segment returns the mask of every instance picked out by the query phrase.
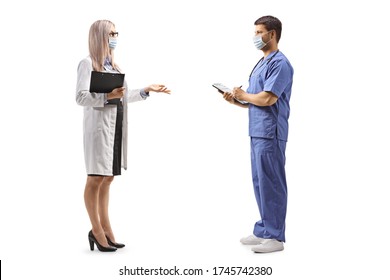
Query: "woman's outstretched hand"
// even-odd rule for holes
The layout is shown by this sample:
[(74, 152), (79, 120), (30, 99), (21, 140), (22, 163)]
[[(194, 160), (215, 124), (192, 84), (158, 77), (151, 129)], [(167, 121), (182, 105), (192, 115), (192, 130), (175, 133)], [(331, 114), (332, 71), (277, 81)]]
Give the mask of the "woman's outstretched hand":
[(158, 84), (153, 84), (151, 85), (150, 85), (144, 89), (146, 93), (147, 92), (153, 91), (156, 92), (163, 92), (169, 94), (172, 92), (164, 85)]

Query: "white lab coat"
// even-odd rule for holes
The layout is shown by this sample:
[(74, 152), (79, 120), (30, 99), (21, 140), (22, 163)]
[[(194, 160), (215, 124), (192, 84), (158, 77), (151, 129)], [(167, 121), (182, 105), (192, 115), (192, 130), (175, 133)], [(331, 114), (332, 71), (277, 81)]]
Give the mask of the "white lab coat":
[[(84, 138), (84, 154), (86, 170), (87, 174), (96, 174), (108, 176), (112, 176), (113, 166), (113, 147), (114, 143), (117, 105), (105, 105), (107, 98), (107, 94), (89, 92), (90, 81), (92, 68), (92, 61), (89, 56), (79, 63), (77, 75), (76, 103), (84, 107), (84, 115), (83, 128)], [(122, 168), (127, 169), (127, 150), (128, 128), (127, 113), (128, 107), (126, 103), (138, 101), (145, 99), (140, 95), (140, 89), (132, 90), (128, 91), (126, 81), (125, 83), (126, 90), (123, 99), (123, 120), (122, 143)]]

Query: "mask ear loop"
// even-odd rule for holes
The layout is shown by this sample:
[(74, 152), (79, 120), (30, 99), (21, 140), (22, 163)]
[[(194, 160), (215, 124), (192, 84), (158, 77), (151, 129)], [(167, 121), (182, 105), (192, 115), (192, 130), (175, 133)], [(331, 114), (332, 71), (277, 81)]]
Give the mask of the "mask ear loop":
[[(256, 64), (253, 68), (249, 76), (249, 80), (250, 79), (254, 71), (260, 62), (261, 63), (264, 59), (264, 57), (262, 57)], [(274, 57), (279, 51), (279, 48), (269, 59), (267, 59), (266, 63), (268, 66), (268, 64)], [(275, 30), (271, 30), (266, 33), (267, 35), (268, 33), (273, 31)], [(267, 45), (272, 39), (272, 38), (266, 43)]]
[[(268, 42), (265, 43), (268, 44), (272, 39), (272, 35), (270, 39)], [(267, 34), (271, 32), (275, 30), (271, 30), (266, 33)], [(265, 35), (265, 34), (264, 33), (264, 35)]]

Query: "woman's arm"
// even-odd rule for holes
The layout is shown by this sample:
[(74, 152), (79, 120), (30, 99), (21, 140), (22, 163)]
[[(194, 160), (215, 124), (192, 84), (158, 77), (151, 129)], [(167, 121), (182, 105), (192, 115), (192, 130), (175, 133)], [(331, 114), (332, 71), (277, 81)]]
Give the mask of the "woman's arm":
[(145, 100), (148, 96), (149, 98), (149, 92), (161, 92), (165, 93), (170, 94), (171, 91), (164, 85), (157, 84), (153, 84), (141, 89), (139, 89), (129, 90), (127, 96), (127, 102), (134, 102), (142, 100)]
[(77, 104), (82, 106), (103, 107), (107, 99), (107, 94), (99, 93), (89, 92), (90, 81), (91, 77), (92, 65), (91, 61), (88, 59), (83, 59), (79, 64), (77, 72), (76, 100)]

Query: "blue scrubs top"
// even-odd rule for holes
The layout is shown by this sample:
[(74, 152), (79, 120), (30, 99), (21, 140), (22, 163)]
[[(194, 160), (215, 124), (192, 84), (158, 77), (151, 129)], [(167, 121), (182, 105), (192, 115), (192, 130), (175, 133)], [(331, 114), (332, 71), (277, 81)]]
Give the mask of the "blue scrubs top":
[(249, 103), (249, 135), (252, 137), (258, 137), (272, 139), (276, 137), (279, 140), (287, 141), (288, 135), (288, 121), (290, 108), (289, 104), (293, 80), (293, 68), (287, 58), (279, 50), (268, 55), (265, 60), (259, 62), (251, 74), (249, 81), (249, 86), (246, 93), (255, 94), (264, 91), (270, 91), (278, 97), (277, 102), (271, 106), (257, 106)]

